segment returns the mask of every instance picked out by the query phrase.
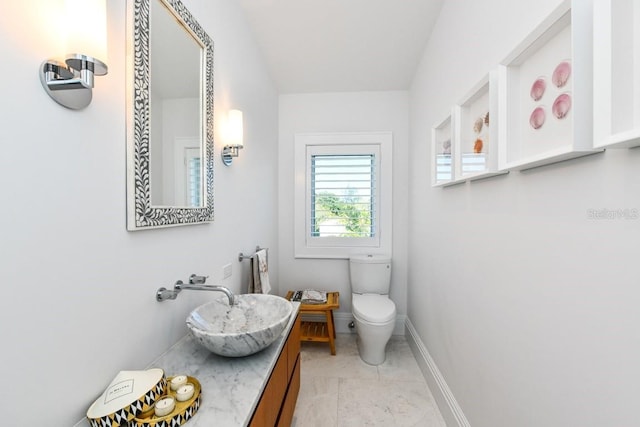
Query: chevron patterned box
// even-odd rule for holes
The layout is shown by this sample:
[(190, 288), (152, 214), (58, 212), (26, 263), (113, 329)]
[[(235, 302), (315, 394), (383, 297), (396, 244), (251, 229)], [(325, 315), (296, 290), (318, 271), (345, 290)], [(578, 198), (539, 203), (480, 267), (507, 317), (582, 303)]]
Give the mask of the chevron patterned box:
[(167, 388), (167, 380), (162, 369), (154, 368), (140, 371), (122, 371), (117, 375), (104, 392), (89, 408), (87, 412), (87, 419), (92, 427), (101, 427), (105, 426), (118, 427), (126, 427), (136, 415), (149, 411), (160, 397), (164, 395)]

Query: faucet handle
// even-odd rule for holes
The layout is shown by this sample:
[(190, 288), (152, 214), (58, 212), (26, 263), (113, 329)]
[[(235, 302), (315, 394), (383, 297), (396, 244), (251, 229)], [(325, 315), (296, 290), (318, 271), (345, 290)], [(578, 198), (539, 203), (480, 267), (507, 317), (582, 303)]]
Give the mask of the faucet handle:
[(203, 284), (205, 283), (208, 276), (201, 276), (194, 274), (192, 274), (189, 278), (189, 284)]
[(157, 290), (156, 295), (156, 299), (159, 303), (160, 302), (170, 299), (176, 299), (177, 295), (179, 291), (166, 289), (165, 287), (162, 287)]

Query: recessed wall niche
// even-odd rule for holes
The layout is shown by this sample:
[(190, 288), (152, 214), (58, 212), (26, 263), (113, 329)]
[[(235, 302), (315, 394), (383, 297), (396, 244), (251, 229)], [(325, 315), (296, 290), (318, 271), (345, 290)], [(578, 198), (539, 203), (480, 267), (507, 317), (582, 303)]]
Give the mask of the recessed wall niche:
[(455, 163), (453, 160), (455, 152), (453, 137), (453, 118), (450, 113), (441, 121), (433, 127), (431, 132), (432, 136), (432, 186), (436, 187), (441, 186), (445, 186), (455, 184)]
[(594, 91), (594, 147), (607, 148), (623, 148), (640, 146), (640, 0), (595, 0), (594, 5), (594, 53), (593, 87)]
[(472, 181), (506, 173), (498, 170), (498, 138), (496, 114), (497, 94), (496, 73), (492, 72), (479, 81), (461, 100), (453, 109), (455, 128), (454, 134), (455, 150), (455, 164), (456, 180), (467, 180)]
[(498, 112), (499, 170), (524, 170), (591, 154), (602, 151), (593, 147), (593, 129), (592, 125), (593, 103), (592, 72), (593, 34), (592, 30), (593, 8), (588, 2), (566, 0), (557, 8), (498, 65), (498, 89), (499, 93)]

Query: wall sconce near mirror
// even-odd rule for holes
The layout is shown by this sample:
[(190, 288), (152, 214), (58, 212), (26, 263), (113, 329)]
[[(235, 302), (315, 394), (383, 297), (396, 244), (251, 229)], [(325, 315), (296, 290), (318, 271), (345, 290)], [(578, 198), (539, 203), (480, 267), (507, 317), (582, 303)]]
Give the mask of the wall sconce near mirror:
[(82, 109), (89, 105), (92, 99), (92, 90), (94, 83), (94, 76), (107, 75), (108, 68), (105, 62), (107, 58), (106, 0), (65, 0), (66, 21), (63, 28), (66, 33), (66, 52), (70, 52), (64, 62), (54, 59), (48, 59), (43, 62), (40, 68), (40, 80), (46, 92), (59, 104), (70, 109)]
[(227, 166), (232, 165), (232, 157), (238, 157), (239, 153), (239, 150), (243, 148), (243, 113), (239, 110), (229, 110), (225, 135), (225, 144), (223, 148), (222, 155), (223, 163)]

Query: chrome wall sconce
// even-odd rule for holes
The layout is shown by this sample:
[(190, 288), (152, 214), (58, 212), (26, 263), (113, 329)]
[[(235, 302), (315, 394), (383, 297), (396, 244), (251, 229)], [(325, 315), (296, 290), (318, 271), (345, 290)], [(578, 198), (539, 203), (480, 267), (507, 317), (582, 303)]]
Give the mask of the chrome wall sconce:
[(48, 59), (43, 62), (40, 68), (40, 80), (46, 92), (60, 105), (75, 110), (84, 108), (90, 104), (92, 99), (92, 89), (94, 85), (94, 76), (106, 75), (109, 67), (101, 60), (106, 60), (107, 55), (106, 6), (106, 0), (65, 0), (66, 21), (64, 26), (66, 33), (66, 51), (72, 53), (67, 55), (64, 62), (54, 59)]
[(227, 166), (232, 164), (233, 157), (238, 157), (239, 153), (239, 150), (243, 148), (243, 115), (242, 111), (236, 110), (230, 110), (227, 117), (225, 140), (226, 143), (221, 154), (223, 163)]

